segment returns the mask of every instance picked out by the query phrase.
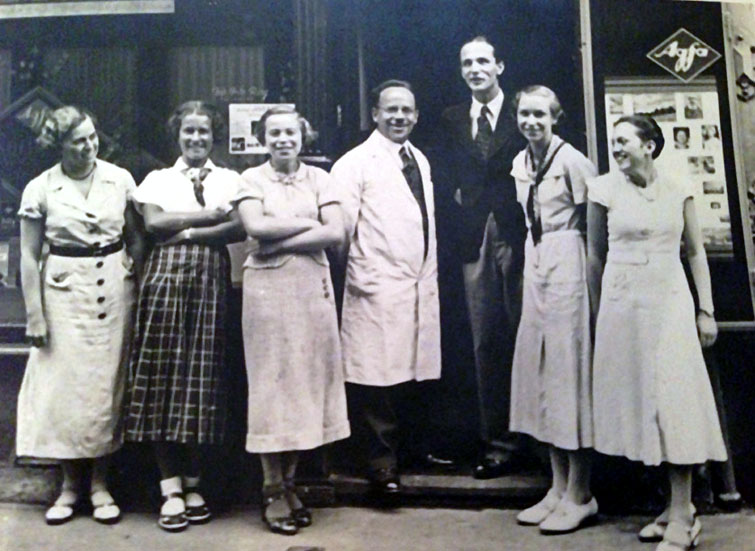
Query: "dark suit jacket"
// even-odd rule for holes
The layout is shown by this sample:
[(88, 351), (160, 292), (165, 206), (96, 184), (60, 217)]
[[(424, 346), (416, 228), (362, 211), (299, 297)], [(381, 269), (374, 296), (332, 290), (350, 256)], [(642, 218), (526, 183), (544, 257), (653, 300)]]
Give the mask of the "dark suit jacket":
[(439, 199), (439, 204), (447, 204), (457, 188), (461, 190), (460, 220), (453, 222), (456, 242), (463, 262), (472, 262), (478, 259), (488, 214), (493, 213), (499, 229), (499, 236), (511, 246), (517, 260), (521, 260), (526, 232), (524, 217), (521, 206), (517, 203), (515, 183), (510, 174), (513, 159), (526, 145), (511, 117), (509, 104), (515, 95), (508, 93), (498, 119), (487, 158), (483, 156), (471, 137), (470, 102), (449, 107), (442, 113), (442, 145), (437, 156), (434, 181), (439, 188), (435, 195), (446, 195)]

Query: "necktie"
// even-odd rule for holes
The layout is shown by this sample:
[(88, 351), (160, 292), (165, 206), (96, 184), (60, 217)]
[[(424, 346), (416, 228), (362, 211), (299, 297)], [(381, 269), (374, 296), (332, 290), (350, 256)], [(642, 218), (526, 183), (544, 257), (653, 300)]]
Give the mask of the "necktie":
[(407, 146), (403, 146), (400, 150), (399, 154), (403, 164), (402, 171), (409, 187), (419, 206), (421, 211), (424, 241), (424, 257), (427, 253), (428, 243), (428, 218), (423, 189), (421, 173), (417, 164), (416, 160), (409, 150)]
[[(532, 236), (533, 244), (537, 245), (540, 241), (542, 236), (542, 226), (539, 204), (536, 209), (535, 202), (535, 197), (538, 188), (546, 173), (549, 169), (557, 153), (565, 142), (561, 142), (554, 150), (549, 157), (545, 159), (536, 172), (534, 183), (530, 187), (526, 207), (527, 216), (530, 223), (530, 231)], [(533, 167), (535, 167), (534, 155), (528, 145), (527, 151)]]
[(211, 168), (203, 167), (201, 168), (189, 168), (184, 171), (186, 175), (192, 182), (194, 186), (194, 194), (197, 201), (202, 207), (207, 206), (203, 194), (204, 190), (203, 181), (210, 172)]
[(477, 146), (484, 157), (487, 158), (492, 138), (493, 131), (488, 116), (491, 112), (487, 106), (483, 105), (481, 109), (479, 117), (477, 119), (477, 133), (474, 140)]

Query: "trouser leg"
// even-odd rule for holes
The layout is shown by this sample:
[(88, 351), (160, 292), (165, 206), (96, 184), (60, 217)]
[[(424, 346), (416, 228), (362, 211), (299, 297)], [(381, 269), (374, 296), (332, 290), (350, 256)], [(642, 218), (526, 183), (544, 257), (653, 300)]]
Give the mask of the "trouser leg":
[(359, 448), (363, 452), (369, 470), (392, 469), (397, 468), (398, 430), (398, 421), (393, 402), (393, 387), (385, 387), (371, 386), (347, 383), (347, 395), (352, 426)]
[(511, 362), (521, 299), (517, 297), (520, 283), (506, 273), (507, 265), (502, 271), (503, 257), (502, 250), (505, 245), (498, 242), (495, 223), (491, 216), (487, 224), (479, 259), (463, 266), (466, 299), (473, 339), (480, 424), (480, 437), (488, 449), (515, 450), (518, 446), (518, 438), (508, 431), (508, 421), (510, 394)]

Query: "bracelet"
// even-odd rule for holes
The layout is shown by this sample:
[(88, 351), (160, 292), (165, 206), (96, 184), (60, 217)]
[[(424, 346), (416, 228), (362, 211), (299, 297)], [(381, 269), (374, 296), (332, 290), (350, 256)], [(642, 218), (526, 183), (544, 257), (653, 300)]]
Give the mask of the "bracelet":
[(191, 227), (190, 227), (185, 230), (186, 231), (186, 235), (185, 236), (187, 241), (191, 241), (191, 237), (193, 232), (193, 228)]
[(709, 310), (711, 311), (701, 308), (699, 308), (698, 311), (699, 314), (703, 314), (712, 319), (714, 318), (714, 314), (712, 310)]

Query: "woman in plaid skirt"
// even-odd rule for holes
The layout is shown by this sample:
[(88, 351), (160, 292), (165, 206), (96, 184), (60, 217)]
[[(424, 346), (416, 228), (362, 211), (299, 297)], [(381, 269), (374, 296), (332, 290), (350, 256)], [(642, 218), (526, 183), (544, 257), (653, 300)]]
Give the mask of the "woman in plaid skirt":
[(173, 167), (151, 172), (133, 194), (133, 198), (144, 219), (145, 230), (152, 236), (155, 245), (147, 260), (139, 297), (134, 345), (130, 363), (126, 412), (126, 440), (152, 443), (161, 475), (160, 489), (164, 499), (158, 523), (166, 531), (181, 531), (190, 523), (197, 524), (209, 521), (210, 511), (198, 490), (199, 482), (198, 444), (220, 444), (224, 435), (226, 400), (223, 330), (226, 294), (229, 277), (229, 260), (225, 245), (244, 236), (230, 203), (238, 192), (240, 177), (236, 172), (215, 166), (209, 158), (214, 142), (220, 140), (223, 119), (214, 107), (198, 100), (180, 105), (168, 122), (169, 129), (178, 142), (182, 154)]

